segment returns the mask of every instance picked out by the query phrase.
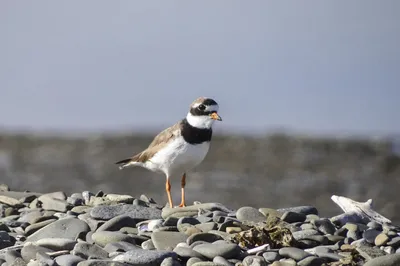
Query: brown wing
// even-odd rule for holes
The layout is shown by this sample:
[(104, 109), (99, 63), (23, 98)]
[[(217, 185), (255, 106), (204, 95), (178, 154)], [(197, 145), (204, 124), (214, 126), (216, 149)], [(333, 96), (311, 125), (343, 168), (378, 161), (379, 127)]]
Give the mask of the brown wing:
[(172, 138), (180, 135), (181, 121), (174, 125), (164, 130), (157, 135), (150, 144), (147, 149), (136, 155), (131, 158), (131, 161), (141, 162), (145, 162), (146, 161), (167, 144)]

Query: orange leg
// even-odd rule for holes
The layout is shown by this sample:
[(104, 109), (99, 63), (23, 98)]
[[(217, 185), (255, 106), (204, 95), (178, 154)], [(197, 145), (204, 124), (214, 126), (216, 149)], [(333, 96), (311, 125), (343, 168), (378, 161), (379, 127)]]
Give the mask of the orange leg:
[(185, 204), (185, 192), (184, 188), (185, 190), (186, 180), (186, 174), (184, 173), (181, 180), (181, 202), (179, 206), (179, 207), (183, 207), (187, 206)]
[(171, 208), (173, 208), (173, 204), (171, 194), (171, 186), (169, 180), (169, 178), (167, 178), (166, 183), (166, 190), (167, 194), (170, 207)]

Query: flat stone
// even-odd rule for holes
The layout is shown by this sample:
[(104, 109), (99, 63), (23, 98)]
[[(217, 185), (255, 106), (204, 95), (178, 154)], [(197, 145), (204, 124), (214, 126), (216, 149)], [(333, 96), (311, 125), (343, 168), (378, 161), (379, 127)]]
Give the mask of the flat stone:
[(119, 241), (121, 242), (109, 243), (103, 249), (109, 253), (116, 252), (124, 252), (138, 248), (137, 247), (137, 246), (131, 243), (123, 241)]
[(325, 260), (322, 258), (317, 257), (313, 256), (308, 256), (310, 257), (307, 257), (297, 263), (297, 266), (320, 266), (324, 264)]
[(140, 248), (138, 248), (134, 250), (131, 250), (123, 254), (117, 256), (113, 258), (113, 261), (117, 261), (132, 264), (130, 265), (145, 266), (159, 266), (165, 258), (169, 257), (176, 258), (177, 256), (175, 252), (163, 251), (148, 250), (144, 250)]
[(400, 247), (400, 236), (392, 238), (389, 242), (385, 243), (390, 246), (391, 246), (396, 249), (399, 247)]
[(287, 212), (284, 212), (281, 218), (284, 221), (288, 223), (304, 222), (306, 219), (306, 215), (302, 213), (300, 213), (289, 211), (285, 211)]
[(235, 258), (240, 254), (241, 250), (236, 244), (224, 243), (219, 243), (217, 244), (201, 244), (194, 247), (192, 249), (196, 251), (205, 257), (211, 260), (215, 257), (218, 256), (225, 257), (223, 258), (228, 259)]
[(92, 244), (84, 242), (81, 242), (77, 243), (72, 251), (72, 254), (86, 259), (90, 258), (99, 259), (108, 258), (109, 253), (97, 244)]
[(216, 230), (218, 227), (217, 223), (213, 222), (205, 222), (207, 223), (203, 223), (195, 225), (195, 227), (199, 229), (203, 232), (209, 232), (211, 230)]
[(200, 233), (194, 234), (188, 237), (186, 241), (187, 244), (190, 245), (195, 242), (198, 241), (202, 241), (210, 243), (214, 242), (218, 240), (222, 240), (224, 238), (219, 235), (212, 233), (208, 232), (210, 233)]
[(382, 234), (377, 235), (374, 242), (376, 246), (381, 246), (386, 245), (389, 240), (389, 236), (384, 233), (380, 233)]
[(311, 206), (296, 206), (298, 207), (294, 207), (282, 208), (276, 210), (282, 213), (283, 213), (287, 211), (295, 212), (300, 213), (307, 215), (312, 214), (318, 215), (318, 211), (315, 207)]
[(301, 249), (293, 247), (284, 247), (280, 249), (279, 250), (279, 255), (283, 257), (290, 258), (291, 258), (297, 261), (303, 260), (305, 258), (309, 256), (311, 256), (311, 254)]
[(318, 229), (318, 230), (324, 234), (328, 234), (332, 235), (335, 233), (336, 229), (333, 223), (328, 219), (320, 219), (318, 220), (313, 220), (313, 222), (312, 222)]
[(77, 266), (78, 263), (82, 261), (84, 261), (84, 259), (78, 256), (69, 254), (65, 254), (65, 255), (58, 256), (55, 258), (55, 262), (60, 266)]
[(363, 234), (363, 238), (369, 243), (374, 245), (375, 239), (381, 232), (375, 229), (370, 229), (366, 230)]
[(55, 251), (66, 250), (72, 250), (77, 242), (74, 240), (66, 238), (44, 238), (37, 240), (35, 243), (36, 245), (51, 249)]
[(43, 247), (38, 246), (31, 243), (26, 243), (21, 250), (21, 256), (25, 261), (29, 261), (36, 258), (36, 253), (41, 252), (45, 253), (48, 252), (53, 252), (53, 250)]
[(1, 195), (0, 196), (0, 203), (6, 204), (10, 206), (20, 206), (22, 205), (19, 200), (12, 197)]
[(160, 266), (181, 266), (181, 264), (179, 263), (180, 262), (171, 257), (166, 257), (168, 258), (165, 258), (162, 262)]
[(41, 229), (46, 226), (53, 223), (54, 222), (58, 220), (56, 219), (50, 219), (40, 222), (29, 225), (25, 228), (25, 235), (29, 236), (30, 235)]
[(196, 257), (202, 259), (202, 260), (206, 260), (206, 258), (202, 255), (196, 251), (191, 248), (187, 247), (182, 247), (178, 246), (173, 249), (173, 250), (177, 255), (185, 259), (188, 259), (192, 257)]
[(363, 265), (365, 266), (395, 266), (400, 265), (400, 253), (396, 253), (394, 254), (393, 254), (377, 257), (368, 261)]
[(97, 231), (117, 231), (124, 227), (135, 227), (136, 225), (136, 220), (131, 217), (127, 215), (123, 214), (124, 215), (119, 215), (114, 217), (107, 221), (98, 228)]
[(319, 234), (317, 230), (311, 229), (305, 229), (307, 230), (295, 231), (297, 232), (292, 232), (293, 237), (297, 240), (303, 239), (309, 236), (316, 235), (318, 235)]
[(100, 260), (98, 259), (91, 259), (89, 260), (85, 260), (78, 263), (77, 266), (129, 266), (128, 264), (121, 262), (113, 261), (109, 259)]
[(88, 225), (84, 222), (78, 219), (74, 218), (64, 218), (66, 219), (61, 219), (53, 222), (43, 227), (35, 232), (27, 238), (27, 241), (34, 242), (40, 239), (45, 238), (63, 238), (74, 239), (79, 233), (84, 232), (88, 232), (90, 229)]
[(92, 234), (92, 236), (93, 242), (102, 247), (104, 247), (109, 243), (111, 243), (123, 241), (135, 244), (135, 239), (128, 235), (120, 232), (110, 231), (98, 231)]
[(165, 219), (169, 217), (174, 217), (178, 218), (183, 217), (192, 217), (197, 215), (200, 209), (202, 210), (209, 211), (216, 211), (231, 212), (231, 210), (230, 210), (223, 205), (219, 203), (203, 203), (201, 204), (197, 204), (179, 208), (174, 208), (164, 207), (162, 210), (162, 218)]
[(154, 245), (157, 250), (165, 250), (169, 248), (170, 248), (174, 249), (177, 245), (177, 244), (182, 242), (186, 242), (188, 236), (180, 232), (175, 232), (161, 231), (159, 232), (154, 232), (151, 236), (152, 241)]
[(264, 258), (267, 262), (271, 263), (275, 261), (277, 261), (281, 259), (281, 257), (278, 252), (274, 251), (267, 251), (262, 254)]
[(90, 212), (91, 216), (96, 219), (109, 220), (115, 217), (120, 215), (124, 215), (128, 216), (132, 218), (137, 222), (154, 219), (161, 219), (161, 210), (154, 208), (141, 206), (121, 204), (116, 205), (108, 206), (97, 206), (93, 208)]
[(231, 262), (220, 256), (216, 256), (213, 260), (214, 263), (218, 265), (225, 266), (234, 266), (235, 264)]
[(41, 196), (37, 199), (42, 203), (42, 208), (46, 210), (53, 210), (59, 212), (65, 212), (71, 208), (72, 206), (65, 200), (56, 198), (52, 198), (50, 195), (46, 194)]
[(242, 222), (245, 221), (259, 222), (266, 221), (266, 217), (260, 212), (255, 208), (251, 207), (242, 207), (237, 210), (236, 215), (237, 219)]
[(243, 260), (243, 266), (267, 266), (267, 263), (262, 256), (252, 255), (248, 255), (250, 256), (246, 256)]
[(268, 216), (272, 216), (276, 217), (281, 218), (282, 214), (283, 213), (276, 210), (277, 209), (267, 208), (260, 208), (259, 211), (260, 212), (265, 216), (268, 217)]

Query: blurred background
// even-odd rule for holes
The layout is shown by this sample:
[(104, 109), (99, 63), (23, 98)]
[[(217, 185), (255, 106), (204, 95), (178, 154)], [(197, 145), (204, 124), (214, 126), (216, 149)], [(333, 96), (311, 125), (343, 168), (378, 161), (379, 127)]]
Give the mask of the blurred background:
[[(136, 153), (145, 148), (159, 131), (185, 117), (191, 102), (199, 96), (213, 97), (219, 104), (223, 121), (215, 125), (212, 147), (204, 162), (187, 176), (187, 201), (220, 202), (231, 208), (246, 206), (279, 208), (300, 205), (315, 205), (323, 217), (342, 213), (329, 197), (334, 194), (362, 201), (373, 198), (376, 210), (396, 222), (400, 222), (399, 184), (400, 180), (400, 125), (399, 121), (400, 87), (400, 2), (395, 0), (379, 1), (366, 0), (360, 1), (192, 1), (13, 1), (0, 2), (0, 181), (9, 185), (12, 190), (46, 192), (61, 190), (70, 193), (86, 190), (110, 193), (146, 194), (162, 204), (166, 203), (164, 176), (138, 168), (119, 171), (114, 162)], [(180, 199), (180, 177), (176, 177), (172, 182), (173, 198), (177, 204)]]

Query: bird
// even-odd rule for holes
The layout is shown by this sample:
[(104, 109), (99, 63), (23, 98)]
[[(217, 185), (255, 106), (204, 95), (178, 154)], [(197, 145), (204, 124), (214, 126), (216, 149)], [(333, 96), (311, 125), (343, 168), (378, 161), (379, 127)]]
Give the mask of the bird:
[(181, 202), (178, 207), (186, 207), (185, 196), (185, 191), (187, 172), (191, 170), (203, 161), (209, 150), (213, 132), (212, 128), (215, 121), (222, 121), (221, 117), (218, 113), (219, 109), (219, 105), (214, 99), (207, 97), (199, 97), (192, 102), (187, 113), (186, 117), (157, 134), (147, 148), (131, 157), (116, 162), (120, 169), (131, 167), (141, 167), (157, 173), (164, 174), (166, 178), (165, 188), (170, 208), (174, 207), (171, 195), (171, 189), (170, 178), (174, 176), (181, 176)]

